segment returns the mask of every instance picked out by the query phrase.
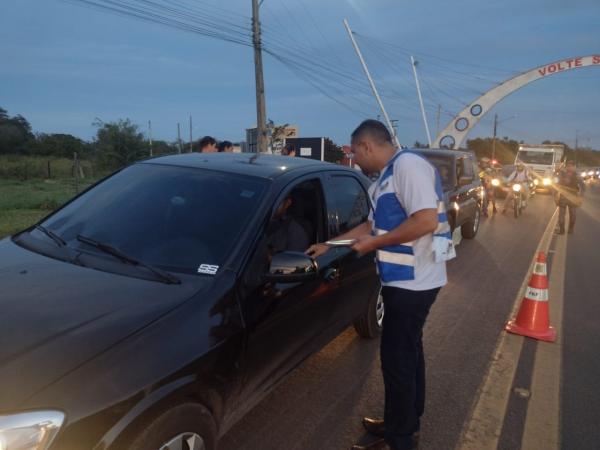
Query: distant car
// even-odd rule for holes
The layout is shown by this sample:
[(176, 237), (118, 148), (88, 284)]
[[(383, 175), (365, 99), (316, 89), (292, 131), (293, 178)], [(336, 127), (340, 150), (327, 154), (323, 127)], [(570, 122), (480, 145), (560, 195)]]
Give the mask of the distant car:
[[(293, 234), (278, 234), (283, 220), (294, 219), (296, 233), (305, 234), (308, 243), (322, 242), (365, 221), (369, 214), (368, 180), (355, 170), (308, 159), (244, 154), (222, 153), (169, 156), (136, 163), (100, 182), (33, 227), (0, 242), (0, 343), (0, 448), (47, 450), (129, 449), (134, 450), (195, 449), (215, 450), (218, 438), (292, 370), (353, 323), (361, 337), (378, 336), (384, 312), (373, 254), (357, 255), (347, 247), (336, 247), (315, 260), (298, 251), (276, 251), (278, 239), (293, 241)], [(279, 206), (291, 199), (287, 215), (279, 216)]]
[(438, 149), (416, 149), (415, 151), (420, 153), (436, 167), (442, 179), (445, 201), (449, 223), (452, 229), (461, 228), (461, 233), (464, 238), (471, 239), (475, 237), (479, 228), (484, 191), (478, 175), (479, 171), (475, 156), (472, 152)]

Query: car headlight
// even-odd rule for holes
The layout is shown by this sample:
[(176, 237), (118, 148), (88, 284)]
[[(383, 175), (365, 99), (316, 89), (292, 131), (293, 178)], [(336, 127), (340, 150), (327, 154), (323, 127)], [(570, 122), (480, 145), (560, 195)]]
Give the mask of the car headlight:
[(513, 191), (518, 192), (521, 190), (521, 185), (519, 184), (514, 184), (512, 187)]
[(535, 186), (536, 184), (536, 187), (539, 183), (539, 180), (537, 179), (536, 178), (533, 182)]
[(552, 184), (552, 179), (550, 178), (544, 178), (543, 180), (543, 184), (544, 186), (548, 186)]
[(62, 425), (65, 417), (63, 413), (58, 411), (38, 411), (7, 415), (0, 415), (0, 450), (47, 450), (56, 436)]
[(494, 178), (491, 182), (492, 186), (495, 186), (496, 187), (500, 185), (500, 181), (498, 179)]

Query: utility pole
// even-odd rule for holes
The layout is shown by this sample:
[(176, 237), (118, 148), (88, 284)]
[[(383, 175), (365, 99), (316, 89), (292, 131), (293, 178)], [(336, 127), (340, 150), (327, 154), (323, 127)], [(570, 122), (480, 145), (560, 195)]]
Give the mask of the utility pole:
[(574, 157), (576, 164), (578, 161), (578, 157), (577, 159), (578, 154), (578, 150), (577, 152), (578, 146), (578, 131), (576, 128), (575, 141)]
[(432, 144), (431, 137), (424, 108), (423, 100), (421, 93), (420, 85), (416, 69), (417, 63), (411, 55), (411, 64), (413, 69), (416, 85), (420, 106), (424, 123), (428, 140), (429, 147), (431, 148)]
[(258, 0), (252, 0), (252, 14), (253, 36), (253, 40), (255, 67), (256, 97), (257, 117), (257, 136), (258, 152), (267, 152), (267, 147), (266, 109), (265, 102), (265, 94), (262, 59), (261, 33), (259, 17), (259, 5)]
[(149, 133), (149, 139), (150, 153), (150, 157), (153, 157), (153, 149), (152, 136), (152, 132), (151, 121), (148, 121)]
[(181, 154), (182, 152), (182, 145), (180, 129), (180, 123), (177, 123), (178, 141), (178, 153)]
[[(394, 132), (392, 124), (383, 104), (376, 87), (365, 62), (361, 52), (355, 40), (352, 32), (346, 19), (344, 19), (344, 24), (354, 48), (360, 61), (368, 80), (371, 88), (376, 99), (382, 112), (389, 130), (393, 134)], [(394, 142), (399, 149), (401, 146), (397, 137), (398, 136), (394, 136)]]
[(190, 114), (189, 121), (189, 125), (190, 143), (190, 153), (194, 152), (193, 151), (193, 146), (192, 129), (192, 117)]
[(496, 159), (495, 158), (495, 152), (496, 138), (497, 130), (498, 116), (499, 115), (495, 114), (494, 119), (493, 133), (492, 152), (492, 160)]
[(393, 137), (396, 138), (397, 134), (397, 128), (398, 120), (396, 119), (391, 119), (390, 121), (392, 125)]

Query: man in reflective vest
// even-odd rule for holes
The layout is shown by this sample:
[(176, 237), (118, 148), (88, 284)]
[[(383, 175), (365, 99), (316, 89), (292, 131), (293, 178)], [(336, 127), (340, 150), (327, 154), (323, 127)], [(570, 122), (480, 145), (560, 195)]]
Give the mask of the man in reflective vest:
[[(362, 422), (368, 432), (380, 438), (367, 446), (355, 445), (354, 449), (381, 449), (408, 450), (417, 448), (420, 424), (425, 402), (425, 368), (422, 341), (422, 331), (429, 311), (441, 287), (447, 283), (445, 261), (454, 255), (450, 231), (445, 211), (441, 179), (434, 167), (420, 155), (407, 150), (397, 150), (387, 129), (382, 123), (374, 120), (365, 120), (352, 134), (352, 152), (356, 162), (366, 174), (380, 173), (379, 179), (369, 189), (373, 209), (369, 220), (335, 239), (358, 239), (352, 249), (362, 254), (375, 251), (378, 271), (381, 280), (385, 311), (382, 330), (380, 352), (385, 391), (384, 420), (365, 417)], [(306, 252), (316, 257), (328, 250), (324, 244), (315, 244)]]

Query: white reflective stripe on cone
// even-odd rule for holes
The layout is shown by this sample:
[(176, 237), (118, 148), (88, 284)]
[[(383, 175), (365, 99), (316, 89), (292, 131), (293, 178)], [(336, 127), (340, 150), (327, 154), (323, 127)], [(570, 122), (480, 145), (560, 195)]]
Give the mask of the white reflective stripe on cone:
[(547, 276), (547, 268), (546, 263), (536, 263), (534, 267), (533, 274), (538, 275), (542, 275)]
[(527, 299), (535, 301), (548, 301), (548, 290), (546, 289), (539, 289), (531, 287), (528, 287), (525, 296)]
[(395, 253), (382, 250), (377, 250), (377, 259), (381, 262), (410, 266), (414, 266), (415, 262), (415, 258), (414, 255), (405, 254), (399, 253)]

